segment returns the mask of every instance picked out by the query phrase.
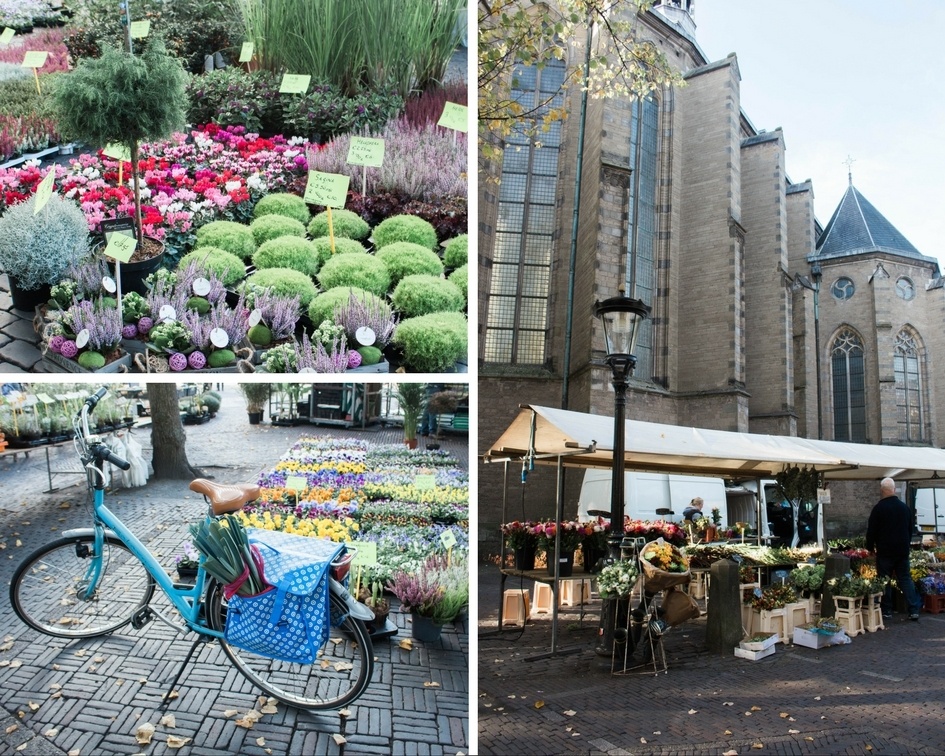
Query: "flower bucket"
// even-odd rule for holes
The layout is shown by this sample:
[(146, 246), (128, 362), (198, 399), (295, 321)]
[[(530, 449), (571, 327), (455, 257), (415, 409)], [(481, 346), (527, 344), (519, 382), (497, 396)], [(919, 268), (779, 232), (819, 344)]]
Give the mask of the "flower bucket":
[[(559, 569), (558, 573), (559, 577), (570, 577), (573, 572), (574, 551), (567, 552), (561, 551), (559, 559)], [(547, 553), (548, 560), (547, 570), (549, 576), (554, 576), (555, 572), (554, 555), (553, 550)]]
[(514, 549), (514, 568), (518, 570), (526, 571), (535, 569), (536, 548), (534, 544), (525, 547)]
[(412, 612), (412, 618), (411, 637), (416, 640), (429, 643), (439, 640), (442, 630), (442, 625), (437, 623), (431, 618)]

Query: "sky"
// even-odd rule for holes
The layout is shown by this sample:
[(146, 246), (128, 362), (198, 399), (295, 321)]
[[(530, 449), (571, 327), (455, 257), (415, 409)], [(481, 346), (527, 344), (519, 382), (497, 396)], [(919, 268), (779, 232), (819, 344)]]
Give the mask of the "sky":
[(741, 108), (758, 130), (784, 129), (787, 176), (794, 182), (813, 180), (816, 217), (826, 225), (848, 186), (846, 158), (852, 158), (853, 185), (924, 255), (936, 258), (945, 274), (945, 86), (942, 74), (942, 51), (945, 46), (945, 1), (929, 0), (695, 0), (696, 40), (710, 62), (736, 52), (741, 78)]

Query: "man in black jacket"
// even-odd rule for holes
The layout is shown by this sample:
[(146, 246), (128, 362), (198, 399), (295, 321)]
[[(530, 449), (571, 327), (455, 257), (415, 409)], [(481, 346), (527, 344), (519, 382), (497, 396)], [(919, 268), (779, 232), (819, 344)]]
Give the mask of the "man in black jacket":
[[(866, 548), (876, 554), (877, 574), (881, 577), (894, 576), (899, 589), (903, 591), (908, 608), (910, 620), (917, 621), (921, 607), (921, 600), (916, 592), (910, 571), (909, 556), (913, 528), (912, 513), (908, 506), (895, 495), (895, 481), (885, 477), (880, 484), (881, 499), (874, 507), (869, 517), (866, 539)], [(892, 589), (888, 585), (881, 601), (883, 617), (892, 617)]]

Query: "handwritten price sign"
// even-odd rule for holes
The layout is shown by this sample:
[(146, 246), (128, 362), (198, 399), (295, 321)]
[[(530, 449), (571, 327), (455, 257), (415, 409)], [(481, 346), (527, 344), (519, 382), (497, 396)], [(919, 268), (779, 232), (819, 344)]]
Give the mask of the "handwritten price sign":
[(145, 38), (149, 35), (151, 22), (150, 20), (141, 20), (139, 21), (135, 21), (130, 24), (130, 33), (132, 38)]
[(48, 56), (48, 51), (27, 51), (24, 56), (24, 59), (21, 65), (23, 67), (38, 69), (44, 66)]
[(120, 233), (115, 233), (111, 237), (104, 251), (104, 254), (122, 263), (127, 263), (130, 259), (137, 245), (137, 239)]
[(238, 63), (247, 63), (251, 61), (254, 53), (254, 42), (246, 42), (241, 45), (241, 50)]
[(362, 566), (367, 567), (377, 564), (377, 544), (372, 542), (359, 541), (355, 544), (350, 545), (357, 550), (356, 554), (352, 562), (352, 566)]
[(44, 178), (35, 191), (36, 199), (34, 209), (34, 215), (38, 213), (48, 202), (52, 195), (53, 190), (54, 176), (55, 171), (51, 169)]
[(348, 164), (370, 167), (381, 167), (384, 159), (385, 143), (383, 139), (352, 136), (346, 160)]
[(468, 107), (456, 103), (446, 102), (442, 114), (436, 125), (465, 133), (468, 131)]
[(307, 91), (311, 80), (311, 75), (288, 74), (287, 72), (283, 77), (279, 91), (281, 93), (303, 93)]
[(306, 203), (321, 205), (332, 208), (343, 208), (346, 201), (350, 177), (339, 174), (324, 173), (316, 171), (310, 171), (304, 195), (304, 199)]

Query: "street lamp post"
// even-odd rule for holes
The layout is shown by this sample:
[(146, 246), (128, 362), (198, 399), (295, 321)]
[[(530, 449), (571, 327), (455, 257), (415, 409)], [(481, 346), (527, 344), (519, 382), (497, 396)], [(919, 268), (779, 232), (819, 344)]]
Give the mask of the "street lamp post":
[(823, 431), (821, 380), (820, 326), (819, 299), (822, 276), (822, 269), (819, 263), (814, 263), (811, 269), (811, 276), (814, 286), (814, 326), (815, 348), (816, 394), (816, 403), (818, 431), (817, 439), (823, 440)]
[(619, 560), (621, 542), (624, 536), (625, 414), (628, 379), (632, 374), (636, 364), (634, 352), (640, 326), (650, 313), (650, 307), (639, 300), (629, 298), (622, 295), (594, 303), (594, 316), (601, 320), (604, 332), (606, 357), (605, 362), (612, 370), (612, 383), (615, 393), (613, 457), (611, 499), (610, 556)]

